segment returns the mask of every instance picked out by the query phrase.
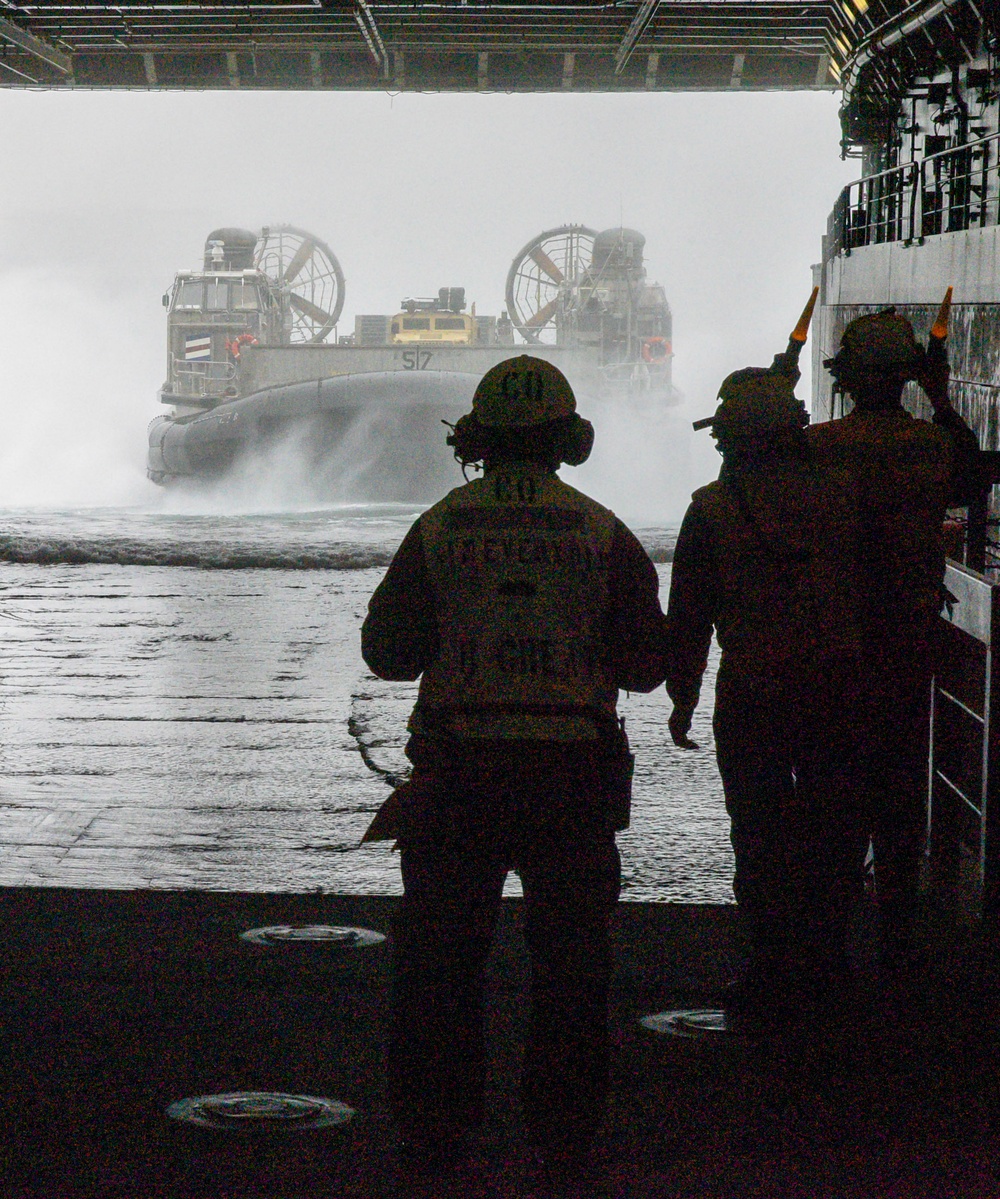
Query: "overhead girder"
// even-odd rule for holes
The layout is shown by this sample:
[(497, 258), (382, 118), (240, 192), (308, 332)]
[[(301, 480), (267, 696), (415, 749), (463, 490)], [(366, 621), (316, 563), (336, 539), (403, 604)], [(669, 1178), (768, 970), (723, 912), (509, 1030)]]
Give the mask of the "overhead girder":
[(35, 35), (9, 19), (0, 16), (0, 38), (65, 75), (71, 74), (71, 59), (48, 41)]
[[(0, 39), (0, 85), (18, 86), (16, 71), (23, 69), (47, 87), (69, 82), (98, 87), (316, 87), (376, 89), (387, 86), (437, 90), (639, 90), (833, 87), (836, 81), (829, 73), (830, 36), (839, 10), (835, 0), (640, 0), (636, 3), (579, 2), (562, 4), (477, 2), (383, 3), (378, 0), (318, 0), (296, 3), (220, 3), (20, 4), (4, 0), (5, 19), (16, 36)], [(65, 71), (17, 44), (20, 33), (56, 48)]]
[[(433, 3), (368, 0), (301, 0), (297, 3), (214, 3), (24, 4), (3, 0), (0, 22), (0, 86), (289, 88), (542, 91), (833, 88), (858, 48), (876, 28), (920, 6), (919, 0), (630, 0), (552, 3), (439, 0)], [(913, 43), (886, 48), (860, 75), (861, 88), (892, 90), (907, 73)], [(968, 38), (962, 28), (992, 0), (961, 0), (938, 25), (944, 44)]]

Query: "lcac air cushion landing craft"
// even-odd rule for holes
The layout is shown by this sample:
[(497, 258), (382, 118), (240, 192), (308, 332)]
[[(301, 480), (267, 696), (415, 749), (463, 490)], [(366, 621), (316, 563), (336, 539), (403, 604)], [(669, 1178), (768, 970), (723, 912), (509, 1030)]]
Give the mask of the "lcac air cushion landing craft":
[(430, 502), (455, 481), (455, 465), (442, 426), (469, 411), (478, 379), (499, 360), (524, 351), (552, 360), (565, 372), (583, 406), (626, 405), (652, 418), (681, 399), (671, 383), (671, 315), (662, 286), (646, 282), (642, 235), (626, 228), (598, 232), (583, 226), (565, 226), (539, 234), (515, 256), (506, 283), (507, 310), (498, 317), (467, 311), (463, 287), (444, 287), (433, 299), (405, 298), (395, 314), (356, 316), (353, 334), (336, 336), (345, 296), (343, 272), (332, 250), (312, 234), (286, 225), (260, 230), (218, 229), (207, 238), (202, 270), (180, 272), (163, 300), (168, 312), (168, 375), (159, 397), (171, 412), (154, 420), (149, 429), (148, 476), (157, 483), (219, 479), (238, 468), (253, 477), (279, 467), (310, 498), (356, 501)]

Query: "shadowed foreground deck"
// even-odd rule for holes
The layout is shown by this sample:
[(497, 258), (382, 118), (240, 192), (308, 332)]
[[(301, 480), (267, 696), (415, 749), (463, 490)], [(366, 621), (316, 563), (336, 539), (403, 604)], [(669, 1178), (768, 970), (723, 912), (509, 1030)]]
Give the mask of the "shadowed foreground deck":
[[(387, 932), (395, 897), (8, 888), (0, 892), (4, 935), (2, 1196), (71, 1199), (296, 1199), (392, 1195), (394, 1140), (384, 1104), (383, 1057), (389, 973), (388, 945), (342, 953), (291, 946), (258, 950), (237, 938), (245, 928), (282, 923), (357, 924)], [(659, 1038), (636, 1025), (639, 1015), (709, 999), (740, 956), (731, 907), (622, 903), (617, 914), (618, 968), (613, 1002), (614, 1088), (606, 1134), (615, 1196), (840, 1199), (994, 1199), (1000, 1192), (996, 1135), (998, 1038), (993, 995), (971, 969), (973, 937), (940, 913), (925, 929), (935, 957), (932, 975), (918, 993), (893, 1003), (870, 1029), (849, 1026), (821, 1037), (814, 1027), (764, 1043), (719, 1044)], [(518, 1195), (524, 1164), (515, 1078), (525, 1014), (527, 970), (519, 933), (520, 901), (505, 903), (490, 985), (491, 1068), (486, 1147), (505, 1195)], [(237, 1090), (273, 1090), (326, 1096), (349, 1103), (360, 1115), (344, 1128), (272, 1136), (204, 1132), (167, 1119), (165, 1106), (182, 1097)]]

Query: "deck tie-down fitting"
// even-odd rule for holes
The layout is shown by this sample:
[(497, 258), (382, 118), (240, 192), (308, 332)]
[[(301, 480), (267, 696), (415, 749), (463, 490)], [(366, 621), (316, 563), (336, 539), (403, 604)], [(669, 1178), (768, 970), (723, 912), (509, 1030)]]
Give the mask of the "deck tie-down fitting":
[[(184, 1098), (169, 1105), (165, 1113), (173, 1119), (207, 1129), (217, 1130), (259, 1132), (305, 1131), (346, 1124), (357, 1112), (342, 1102), (322, 1097), (274, 1092), (247, 1091)], [(240, 934), (240, 940), (263, 946), (309, 945), (334, 947), (339, 950), (374, 946), (385, 941), (385, 936), (373, 930), (358, 927), (318, 925), (278, 925), (249, 929)]]
[(299, 926), (279, 925), (250, 929), (240, 934), (240, 939), (255, 945), (317, 944), (349, 948), (364, 948), (385, 942), (385, 936), (373, 930), (358, 927), (317, 925), (303, 925)]
[(668, 1035), (683, 1039), (710, 1040), (742, 1035), (746, 1032), (731, 1020), (723, 1009), (687, 1009), (671, 1010), (643, 1017), (638, 1021), (642, 1027), (660, 1035)]
[(269, 1092), (234, 1092), (188, 1098), (172, 1103), (166, 1110), (170, 1118), (205, 1128), (230, 1131), (261, 1132), (308, 1131), (347, 1123), (355, 1114), (355, 1110), (340, 1102), (321, 1097)]

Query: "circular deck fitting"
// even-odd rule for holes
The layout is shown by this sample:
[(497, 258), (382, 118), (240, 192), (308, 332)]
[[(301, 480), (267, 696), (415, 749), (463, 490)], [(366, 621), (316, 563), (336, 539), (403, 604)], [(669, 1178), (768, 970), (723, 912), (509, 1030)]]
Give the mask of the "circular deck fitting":
[(294, 926), (280, 925), (247, 930), (239, 935), (242, 940), (258, 945), (319, 944), (343, 948), (362, 948), (382, 943), (386, 939), (384, 935), (369, 929), (343, 926), (309, 925)]
[(658, 1034), (687, 1039), (710, 1040), (741, 1035), (743, 1030), (735, 1026), (723, 1009), (677, 1009), (647, 1016), (640, 1019), (639, 1023), (645, 1028)]
[(187, 1098), (171, 1104), (166, 1110), (171, 1118), (206, 1128), (257, 1132), (313, 1130), (346, 1123), (355, 1115), (354, 1110), (340, 1102), (320, 1097), (264, 1092), (236, 1092)]

